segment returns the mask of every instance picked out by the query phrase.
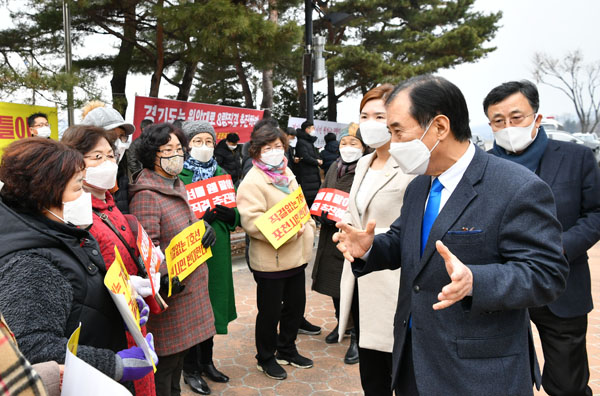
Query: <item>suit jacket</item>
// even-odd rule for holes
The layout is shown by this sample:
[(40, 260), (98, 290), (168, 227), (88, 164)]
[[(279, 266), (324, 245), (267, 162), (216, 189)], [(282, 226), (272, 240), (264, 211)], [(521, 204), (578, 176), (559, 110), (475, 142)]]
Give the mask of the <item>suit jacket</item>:
[[(395, 221), (387, 233), (376, 236), (367, 263), (357, 260), (354, 265), (357, 276), (375, 269), (402, 267), (400, 291), (394, 324), (393, 387), (397, 382), (409, 321), (412, 316), (412, 352), (416, 382), (421, 395), (532, 395), (532, 378), (540, 379), (531, 338), (527, 308), (547, 304), (558, 297), (565, 286), (568, 267), (561, 250), (561, 228), (556, 216), (553, 196), (547, 184), (522, 166), (494, 157), (476, 148), (475, 155), (456, 188), (434, 222), (422, 257), (420, 257), (420, 236), (425, 203), (429, 193), (431, 178), (427, 176), (417, 177), (407, 188), (400, 218)], [(437, 295), (450, 280), (443, 260), (435, 249), (435, 240), (442, 240), (454, 255), (469, 267), (473, 275), (473, 295), (443, 310), (434, 311), (431, 306), (437, 302)]]
[(555, 199), (558, 219), (562, 225), (563, 231), (562, 238), (564, 251), (570, 267), (566, 290), (558, 299), (547, 306), (557, 316), (567, 318), (585, 315), (593, 309), (590, 274), (587, 252), (600, 238), (600, 170), (592, 152), (589, 148), (568, 142), (549, 140), (547, 147), (542, 157), (537, 173), (551, 188)]

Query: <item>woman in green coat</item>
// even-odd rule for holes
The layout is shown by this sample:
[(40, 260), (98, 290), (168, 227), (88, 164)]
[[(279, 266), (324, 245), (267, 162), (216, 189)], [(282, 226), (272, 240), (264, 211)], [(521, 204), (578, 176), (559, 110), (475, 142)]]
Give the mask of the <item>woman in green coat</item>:
[[(218, 205), (208, 210), (202, 218), (211, 225), (216, 232), (217, 240), (212, 249), (213, 256), (207, 261), (209, 272), (209, 293), (214, 315), (217, 334), (227, 334), (227, 327), (229, 322), (237, 318), (234, 293), (230, 239), (230, 234), (240, 223), (238, 209)], [(210, 123), (201, 121), (188, 121), (183, 123), (182, 129), (188, 139), (189, 144), (188, 151), (189, 156), (184, 163), (184, 167), (179, 176), (185, 185), (213, 177), (228, 174), (222, 168), (218, 166), (213, 155), (216, 138), (214, 130)], [(203, 374), (213, 381), (218, 382), (226, 382), (230, 379), (224, 374), (215, 368), (212, 358), (213, 344), (213, 337), (188, 350), (188, 354), (185, 359), (183, 369), (184, 379), (196, 393), (205, 394), (210, 394), (210, 389), (201, 376)]]

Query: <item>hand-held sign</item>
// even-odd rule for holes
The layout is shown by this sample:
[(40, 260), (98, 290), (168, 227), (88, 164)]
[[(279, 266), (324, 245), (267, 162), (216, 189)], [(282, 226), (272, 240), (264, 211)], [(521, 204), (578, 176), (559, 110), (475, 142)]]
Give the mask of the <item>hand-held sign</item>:
[(369, 221), (365, 230), (360, 230), (342, 222), (336, 223), (336, 227), (340, 230), (333, 235), (332, 240), (337, 243), (337, 247), (344, 256), (349, 262), (353, 262), (355, 258), (360, 258), (371, 248), (374, 238), (375, 220)]
[(439, 239), (436, 243), (436, 248), (438, 252), (444, 260), (445, 264), (446, 270), (450, 277), (451, 283), (444, 286), (438, 296), (439, 302), (433, 305), (433, 310), (439, 310), (444, 309), (463, 299), (464, 297), (472, 294), (473, 282), (473, 276), (471, 270), (466, 266), (454, 255), (450, 251)]

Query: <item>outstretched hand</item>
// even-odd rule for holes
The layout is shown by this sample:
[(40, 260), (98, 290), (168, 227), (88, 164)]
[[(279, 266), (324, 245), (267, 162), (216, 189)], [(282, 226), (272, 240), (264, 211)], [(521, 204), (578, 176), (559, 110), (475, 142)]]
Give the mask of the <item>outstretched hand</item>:
[(433, 305), (433, 310), (440, 310), (448, 307), (461, 300), (472, 293), (473, 283), (473, 276), (471, 270), (458, 259), (439, 239), (436, 243), (436, 248), (438, 252), (444, 260), (447, 272), (451, 278), (451, 283), (444, 286), (438, 296), (439, 302)]
[(332, 240), (337, 243), (337, 247), (344, 256), (349, 262), (353, 262), (355, 258), (361, 258), (371, 248), (374, 238), (375, 221), (369, 221), (365, 230), (360, 230), (342, 222), (336, 223), (336, 227), (340, 230), (333, 235)]

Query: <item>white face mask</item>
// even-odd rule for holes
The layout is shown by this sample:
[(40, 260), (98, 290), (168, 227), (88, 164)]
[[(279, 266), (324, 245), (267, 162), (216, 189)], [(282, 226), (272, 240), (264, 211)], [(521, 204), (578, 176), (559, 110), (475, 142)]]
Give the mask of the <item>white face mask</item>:
[(529, 125), (524, 127), (507, 127), (494, 133), (494, 139), (499, 146), (510, 152), (516, 153), (522, 151), (532, 144), (535, 139), (531, 137), (531, 133), (535, 125), (537, 114), (534, 114), (533, 122)]
[(229, 149), (233, 151), (234, 150), (237, 148), (237, 145), (227, 145)]
[(160, 157), (160, 167), (168, 174), (172, 176), (177, 176), (183, 170), (184, 158), (182, 155), (175, 155), (170, 157)]
[(130, 146), (131, 142), (130, 141), (124, 142), (123, 142), (119, 139), (117, 139), (115, 144), (116, 146), (116, 153), (115, 153), (118, 158), (118, 162), (120, 162), (125, 152)]
[(387, 143), (391, 139), (391, 135), (385, 123), (378, 122), (373, 120), (371, 120), (360, 123), (359, 129), (364, 143), (369, 146), (375, 148), (381, 147)]
[(420, 139), (415, 139), (408, 142), (395, 142), (391, 143), (389, 153), (396, 161), (404, 173), (407, 174), (424, 175), (428, 167), (431, 152), (436, 148), (439, 143), (439, 139), (430, 151), (422, 141), (433, 122), (432, 120), (421, 137)]
[(261, 154), (261, 161), (267, 165), (276, 166), (280, 165), (283, 160), (284, 156), (284, 150), (282, 149), (273, 149), (265, 153)]
[(361, 149), (353, 147), (344, 147), (339, 149), (340, 155), (343, 161), (347, 163), (351, 163), (361, 158), (363, 154), (363, 152)]
[(213, 156), (214, 148), (212, 147), (207, 147), (204, 143), (202, 146), (198, 147), (195, 146), (191, 148), (190, 155), (195, 159), (201, 162), (208, 162)]
[(289, 146), (292, 147), (296, 147), (297, 142), (297, 138), (295, 138), (290, 140), (289, 141)]
[(116, 183), (116, 179), (118, 170), (118, 165), (112, 161), (106, 160), (101, 164), (94, 167), (90, 167), (86, 168), (85, 180), (87, 184), (93, 187), (106, 190), (114, 187)]
[(47, 209), (50, 213), (67, 224), (71, 224), (80, 228), (88, 228), (93, 222), (93, 215), (91, 193), (83, 192), (77, 199), (67, 202), (63, 202), (63, 216), (62, 218), (54, 213)]
[(44, 138), (49, 138), (51, 135), (51, 130), (49, 126), (44, 126), (36, 129), (37, 133), (37, 137)]

